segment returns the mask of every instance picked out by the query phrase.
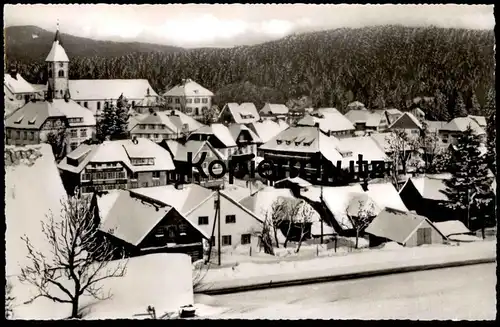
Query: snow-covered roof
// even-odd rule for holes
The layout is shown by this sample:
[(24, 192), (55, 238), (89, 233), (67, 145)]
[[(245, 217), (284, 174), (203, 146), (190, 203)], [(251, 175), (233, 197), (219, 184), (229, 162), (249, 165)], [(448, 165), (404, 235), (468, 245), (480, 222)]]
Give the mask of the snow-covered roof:
[(350, 155), (342, 157), (342, 166), (348, 168), (350, 161), (354, 161), (358, 159), (358, 155), (362, 155), (364, 160), (366, 160), (370, 162), (375, 161), (387, 161), (388, 159), (385, 153), (377, 143), (374, 139), (368, 136), (364, 136), (360, 137), (355, 137), (343, 138), (339, 139), (339, 150), (344, 151), (349, 151)]
[[(137, 139), (135, 145), (133, 140), (124, 140), (106, 141), (101, 144), (95, 144), (91, 145), (83, 144), (65, 157), (58, 165), (59, 169), (69, 171), (75, 173), (79, 173), (86, 167), (88, 163), (94, 162), (98, 163), (115, 162), (121, 162), (133, 172), (150, 171), (176, 170), (170, 153), (154, 142), (148, 139)], [(142, 158), (150, 158), (154, 159), (154, 164), (150, 165), (132, 165), (131, 158), (141, 159)], [(78, 167), (68, 163), (67, 157), (77, 159), (79, 162)], [(85, 156), (82, 160), (81, 156)]]
[[(122, 265), (126, 264), (126, 271), (123, 277), (105, 279), (96, 286), (101, 287), (105, 293), (110, 292), (112, 297), (102, 301), (87, 295), (83, 295), (80, 300), (79, 307), (84, 315), (83, 319), (142, 319), (151, 317), (147, 314), (146, 308), (150, 305), (154, 306), (158, 317), (162, 316), (168, 312), (177, 312), (181, 306), (194, 304), (192, 280), (192, 268), (191, 259), (188, 255), (179, 253), (157, 253), (120, 260), (111, 261), (106, 268), (113, 269), (118, 264)], [(29, 284), (21, 284), (16, 277), (12, 279), (15, 301), (14, 316), (18, 319), (65, 319), (71, 315), (71, 304), (54, 302), (45, 298), (40, 298), (29, 304), (23, 303), (31, 298), (35, 291)], [(71, 287), (71, 282), (60, 279), (62, 284)], [(51, 290), (51, 294), (58, 294), (59, 290), (55, 287)], [(61, 294), (61, 299), (66, 295)]]
[(53, 43), (50, 51), (46, 58), (45, 62), (69, 62), (69, 59), (62, 45), (58, 39), (55, 39)]
[(245, 131), (249, 133), (251, 140), (252, 143), (263, 143), (259, 136), (257, 135), (250, 129), (243, 124), (230, 124), (228, 128), (235, 142), (237, 141), (239, 136), (242, 131)]
[[(323, 187), (323, 200), (329, 211), (331, 212), (341, 228), (346, 229), (352, 229), (353, 227), (352, 223), (347, 215), (346, 211), (351, 199), (355, 196), (363, 193), (362, 187), (358, 184), (350, 186), (334, 187)], [(302, 191), (301, 190), (301, 195), (311, 200), (311, 201), (320, 202), (321, 187), (315, 186)]]
[(119, 190), (111, 190), (113, 191), (109, 191), (105, 194), (98, 196), (97, 197), (97, 204), (99, 211), (99, 215), (101, 222), (102, 223), (103, 223), (109, 212), (115, 203), (118, 197), (121, 193), (121, 191)]
[(451, 174), (441, 174), (439, 175), (426, 175), (422, 177), (418, 177), (410, 178), (400, 191), (401, 192), (411, 182), (423, 198), (432, 200), (441, 201), (448, 201), (448, 197), (442, 192), (447, 189), (444, 183), (444, 179), (450, 178)]
[(427, 121), (429, 120), (425, 121), (427, 128), (430, 132), (437, 133), (441, 128), (447, 124), (447, 122), (445, 121)]
[(349, 131), (354, 130), (355, 128), (350, 120), (340, 113), (337, 109), (333, 108), (320, 108), (308, 114), (303, 118), (297, 122), (297, 126), (313, 126), (318, 122), (321, 130), (326, 133), (330, 132)]
[(392, 209), (386, 208), (375, 218), (365, 230), (366, 233), (391, 240), (404, 245), (407, 241), (424, 221), (427, 221), (431, 226), (437, 230), (431, 222), (425, 217), (409, 212), (405, 212)]
[(467, 116), (469, 117), (475, 121), (480, 127), (485, 128), (487, 125), (487, 121), (485, 116), (469, 115)]
[(375, 202), (381, 209), (387, 207), (403, 211), (408, 211), (399, 194), (399, 193), (393, 185), (392, 183), (370, 183), (366, 192)]
[(305, 180), (299, 177), (295, 177), (293, 178), (289, 177), (282, 180), (275, 182), (274, 185), (277, 186), (282, 183), (291, 183), (296, 185), (302, 188), (311, 187), (312, 185), (312, 184)]
[[(176, 133), (190, 133), (206, 125), (204, 125), (193, 118), (177, 110), (157, 112), (130, 117), (128, 128), (131, 132), (134, 128), (135, 130), (132, 132), (139, 133), (169, 134)], [(155, 130), (150, 129), (149, 125), (155, 125)], [(140, 129), (137, 125), (144, 125), (144, 129)], [(165, 127), (164, 129), (158, 128), (157, 124)]]
[(261, 121), (255, 122), (248, 124), (248, 127), (256, 133), (262, 141), (263, 143), (267, 142), (274, 137), (280, 133), (288, 128), (290, 126), (286, 122), (282, 121), (265, 120)]
[[(391, 141), (396, 135), (392, 132), (385, 132), (383, 133), (372, 133), (370, 136), (382, 150), (386, 153), (390, 152), (392, 151), (391, 146)], [(406, 144), (406, 150), (411, 150), (411, 148), (410, 143)]]
[(149, 89), (149, 94), (153, 96), (158, 96), (151, 86), (148, 80), (144, 79), (81, 79), (79, 80), (69, 80), (69, 88), (72, 99), (79, 101), (87, 100), (96, 101), (115, 100), (119, 98), (121, 94), (129, 100), (133, 99), (138, 100), (144, 99)]
[(365, 105), (359, 101), (355, 101), (350, 103), (346, 106), (349, 108), (365, 108)]
[(407, 124), (407, 122), (409, 122), (419, 129), (423, 129), (423, 127), (419, 120), (410, 112), (405, 112), (392, 123), (389, 127), (389, 129), (400, 128), (409, 128)]
[(168, 147), (171, 152), (172, 152), (174, 160), (187, 162), (187, 154), (191, 151), (193, 160), (204, 147), (205, 146), (209, 147), (209, 148), (218, 158), (222, 160), (223, 158), (222, 154), (217, 150), (212, 147), (208, 141), (202, 141), (190, 140), (183, 144), (177, 141), (173, 140), (168, 140), (164, 142)]
[[(240, 204), (257, 215), (263, 222), (266, 218), (266, 215), (271, 214), (272, 206), (275, 201), (286, 201), (291, 203), (300, 202), (299, 205), (306, 206), (308, 210), (306, 211), (310, 214), (309, 221), (313, 222), (320, 221), (320, 216), (308, 203), (301, 199), (298, 199), (294, 197), (289, 189), (278, 189), (271, 187), (265, 187), (257, 192), (240, 200)], [(302, 216), (292, 217), (298, 222), (304, 219), (303, 213), (302, 211)]]
[(222, 124), (218, 123), (217, 124), (213, 124), (209, 126), (204, 126), (194, 131), (191, 135), (202, 134), (215, 136), (219, 141), (227, 147), (235, 147), (236, 144), (230, 131), (227, 126)]
[[(5, 233), (6, 245), (6, 276), (20, 274), (20, 266), (25, 266), (28, 262), (26, 245), (20, 238), (26, 234), (35, 247), (49, 257), (51, 247), (41, 229), (41, 221), (47, 222), (47, 215), (52, 212), (56, 222), (61, 219), (60, 214), (62, 207), (61, 201), (65, 201), (67, 197), (50, 145), (46, 144), (21, 147), (5, 146), (5, 216), (7, 228)], [(21, 159), (23, 155), (28, 159)]]
[(79, 105), (75, 102), (71, 100), (67, 101), (63, 99), (54, 99), (50, 102), (44, 101), (29, 102), (6, 119), (6, 126), (9, 127), (19, 129), (40, 129), (47, 119), (52, 117), (83, 118), (82, 122), (77, 123), (71, 122), (69, 126), (95, 126), (96, 121), (91, 111)]
[(209, 199), (213, 196), (214, 191), (195, 184), (186, 184), (181, 189), (177, 189), (174, 185), (170, 185), (155, 187), (141, 188), (135, 189), (130, 192), (139, 194), (161, 202), (167, 205), (174, 207), (181, 215), (188, 216), (190, 212)]
[(225, 110), (229, 110), (235, 122), (239, 124), (247, 124), (261, 120), (259, 114), (254, 104), (252, 103), (240, 103), (242, 104), (234, 103), (227, 103), (221, 112), (221, 116)]
[(448, 236), (452, 235), (465, 234), (471, 233), (471, 232), (461, 221), (455, 220), (448, 220), (450, 221), (436, 222), (433, 224), (440, 230), (442, 234), (448, 237)]
[(265, 150), (281, 151), (303, 153), (316, 153), (321, 152), (326, 159), (336, 164), (337, 160), (342, 160), (342, 155), (337, 150), (340, 141), (334, 136), (328, 136), (321, 132), (316, 127), (304, 126), (293, 126), (295, 127), (290, 127), (273, 138), (261, 146), (260, 149)]
[(266, 103), (262, 109), (261, 109), (260, 113), (266, 115), (274, 114), (275, 115), (279, 115), (288, 114), (289, 110), (289, 108), (284, 104), (276, 104)]
[(139, 199), (132, 197), (129, 192), (125, 190), (121, 190), (116, 198), (114, 203), (105, 216), (101, 216), (102, 222), (99, 229), (106, 233), (112, 233), (113, 236), (137, 247), (157, 224), (168, 214), (172, 207), (168, 206), (162, 206), (149, 204)]
[(190, 79), (184, 79), (181, 84), (175, 86), (163, 94), (163, 96), (168, 96), (181, 97), (188, 96), (192, 97), (201, 96), (210, 97), (214, 95), (213, 93), (196, 82)]
[(346, 113), (345, 117), (350, 120), (353, 124), (358, 123), (366, 123), (366, 126), (371, 127), (378, 127), (381, 123), (382, 118), (384, 117), (385, 111), (383, 110), (366, 110), (352, 109)]
[(33, 85), (26, 81), (21, 75), (22, 74), (17, 73), (15, 78), (12, 77), (11, 74), (4, 74), (4, 86), (8, 88), (12, 93), (17, 94), (34, 93), (37, 91), (36, 90), (33, 86)]
[(470, 117), (459, 117), (455, 118), (445, 125), (440, 129), (441, 131), (464, 132), (466, 131), (469, 125), (476, 135), (481, 135), (485, 134), (485, 132), (483, 128), (473, 119), (469, 116)]

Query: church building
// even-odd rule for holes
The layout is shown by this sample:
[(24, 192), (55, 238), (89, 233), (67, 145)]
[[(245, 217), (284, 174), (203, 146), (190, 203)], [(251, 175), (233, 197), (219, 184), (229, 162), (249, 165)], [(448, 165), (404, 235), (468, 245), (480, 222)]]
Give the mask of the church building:
[(67, 133), (67, 141), (68, 151), (75, 149), (84, 141), (92, 137), (96, 130), (96, 120), (91, 111), (83, 107), (72, 99), (69, 87), (69, 59), (61, 43), (59, 29), (56, 33), (52, 47), (46, 59), (48, 78), (45, 101), (37, 101), (33, 99), (17, 110), (5, 120), (6, 136), (6, 144), (22, 145), (43, 143), (47, 141), (51, 133), (56, 136)]

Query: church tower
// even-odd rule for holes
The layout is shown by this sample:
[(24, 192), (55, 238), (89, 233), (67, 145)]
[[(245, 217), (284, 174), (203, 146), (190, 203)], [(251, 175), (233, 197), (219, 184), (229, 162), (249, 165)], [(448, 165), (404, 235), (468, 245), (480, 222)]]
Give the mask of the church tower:
[(52, 47), (46, 59), (48, 78), (48, 98), (52, 99), (61, 99), (69, 97), (69, 59), (61, 43), (59, 29), (59, 22), (57, 25), (57, 30)]

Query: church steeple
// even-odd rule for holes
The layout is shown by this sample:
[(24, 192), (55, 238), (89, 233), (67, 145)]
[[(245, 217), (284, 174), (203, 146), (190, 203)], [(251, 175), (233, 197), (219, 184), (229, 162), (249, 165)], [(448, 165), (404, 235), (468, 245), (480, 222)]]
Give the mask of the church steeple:
[(59, 21), (57, 24), (57, 29), (51, 49), (46, 59), (48, 74), (48, 83), (52, 90), (54, 99), (63, 99), (69, 91), (69, 59), (61, 43), (59, 28)]

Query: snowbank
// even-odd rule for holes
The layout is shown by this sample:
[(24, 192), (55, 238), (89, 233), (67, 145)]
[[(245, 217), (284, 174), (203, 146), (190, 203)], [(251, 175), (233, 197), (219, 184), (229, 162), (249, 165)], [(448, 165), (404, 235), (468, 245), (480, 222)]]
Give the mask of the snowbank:
[(26, 234), (36, 249), (50, 256), (50, 247), (41, 229), (41, 221), (47, 221), (47, 216), (51, 211), (56, 222), (59, 218), (62, 207), (61, 201), (66, 201), (67, 196), (58, 171), (50, 145), (45, 144), (33, 146), (19, 147), (7, 146), (5, 150), (10, 157), (21, 156), (31, 153), (32, 159), (27, 158), (6, 163), (5, 170), (5, 205), (6, 227), (6, 276), (20, 274), (20, 267), (27, 265), (27, 249), (25, 243), (20, 238)]
[[(98, 301), (88, 295), (81, 298), (80, 308), (84, 319), (123, 319), (144, 318), (144, 314), (147, 314), (146, 308), (150, 305), (154, 307), (158, 318), (168, 312), (178, 311), (181, 306), (193, 304), (194, 300), (193, 295), (191, 259), (187, 254), (153, 254), (129, 259), (128, 260), (125, 277), (104, 279), (102, 283), (104, 293), (111, 292), (112, 298), (102, 301)], [(10, 278), (13, 285), (13, 294), (15, 298), (14, 319), (64, 319), (71, 315), (71, 305), (57, 303), (44, 298), (39, 298), (30, 304), (24, 304), (35, 292), (31, 285), (22, 284), (15, 278)], [(110, 262), (110, 268), (125, 261), (124, 260)], [(57, 289), (51, 294), (57, 294), (64, 298)], [(66, 285), (72, 282), (66, 281)]]
[(210, 289), (248, 285), (256, 283), (266, 283), (270, 281), (287, 280), (306, 278), (313, 278), (317, 276), (325, 276), (337, 273), (349, 273), (353, 271), (363, 271), (393, 267), (403, 267), (421, 264), (432, 264), (443, 263), (455, 260), (472, 260), (482, 258), (496, 258), (496, 242), (482, 242), (464, 243), (460, 246), (436, 245), (408, 248), (386, 248), (382, 250), (365, 250), (348, 254), (297, 261), (283, 261), (275, 263), (242, 263), (235, 267), (229, 268), (211, 269), (205, 277), (202, 283)]

